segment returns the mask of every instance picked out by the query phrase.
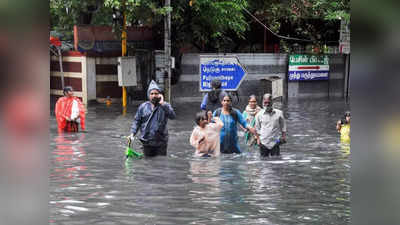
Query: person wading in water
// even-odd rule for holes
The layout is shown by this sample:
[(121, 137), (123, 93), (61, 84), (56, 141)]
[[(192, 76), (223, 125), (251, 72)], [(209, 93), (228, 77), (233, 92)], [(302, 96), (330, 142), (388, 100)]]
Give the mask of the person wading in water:
[(229, 94), (225, 94), (223, 98), (221, 103), (222, 107), (214, 111), (213, 116), (220, 118), (224, 125), (221, 131), (220, 139), (221, 147), (221, 153), (231, 154), (232, 153), (236, 153), (240, 154), (241, 152), (238, 142), (237, 125), (239, 124), (243, 127), (248, 131), (255, 134), (255, 129), (249, 126), (246, 121), (243, 117), (239, 110), (232, 108), (232, 98)]

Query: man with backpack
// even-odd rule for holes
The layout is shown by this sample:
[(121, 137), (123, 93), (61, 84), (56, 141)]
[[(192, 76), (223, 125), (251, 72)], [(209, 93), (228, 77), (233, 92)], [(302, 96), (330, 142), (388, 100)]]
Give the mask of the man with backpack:
[(155, 82), (156, 81), (151, 81), (147, 93), (150, 100), (145, 102), (140, 105), (137, 111), (132, 125), (131, 132), (131, 138), (136, 135), (140, 129), (141, 134), (139, 138), (143, 146), (143, 152), (146, 157), (150, 157), (160, 155), (167, 156), (168, 135), (168, 131), (167, 126), (168, 119), (175, 119), (176, 115), (173, 109), (169, 103), (163, 101), (163, 97), (161, 94), (161, 90)]

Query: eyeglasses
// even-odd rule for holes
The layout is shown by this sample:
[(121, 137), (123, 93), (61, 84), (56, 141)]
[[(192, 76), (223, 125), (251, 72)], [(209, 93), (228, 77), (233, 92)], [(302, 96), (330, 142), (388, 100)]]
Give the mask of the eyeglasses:
[(249, 103), (256, 103), (258, 101), (249, 101)]

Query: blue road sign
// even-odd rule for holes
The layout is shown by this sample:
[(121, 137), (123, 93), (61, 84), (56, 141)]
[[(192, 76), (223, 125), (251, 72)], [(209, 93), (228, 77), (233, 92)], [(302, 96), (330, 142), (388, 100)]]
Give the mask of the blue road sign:
[(207, 91), (211, 90), (211, 81), (214, 79), (219, 79), (221, 82), (221, 88), (228, 91), (236, 91), (247, 74), (247, 72), (243, 66), (240, 63), (237, 57), (233, 56), (225, 56), (221, 57), (215, 56), (200, 56), (200, 91)]

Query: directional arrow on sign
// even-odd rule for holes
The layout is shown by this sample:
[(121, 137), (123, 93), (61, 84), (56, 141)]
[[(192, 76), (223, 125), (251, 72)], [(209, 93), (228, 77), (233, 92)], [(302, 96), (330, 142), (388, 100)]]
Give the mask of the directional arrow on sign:
[(241, 64), (236, 56), (220, 56), (222, 57), (214, 56), (200, 56), (200, 91), (208, 91), (212, 89), (210, 84), (213, 79), (219, 79), (222, 84), (221, 88), (225, 90), (232, 91), (236, 91), (247, 74), (247, 72)]

